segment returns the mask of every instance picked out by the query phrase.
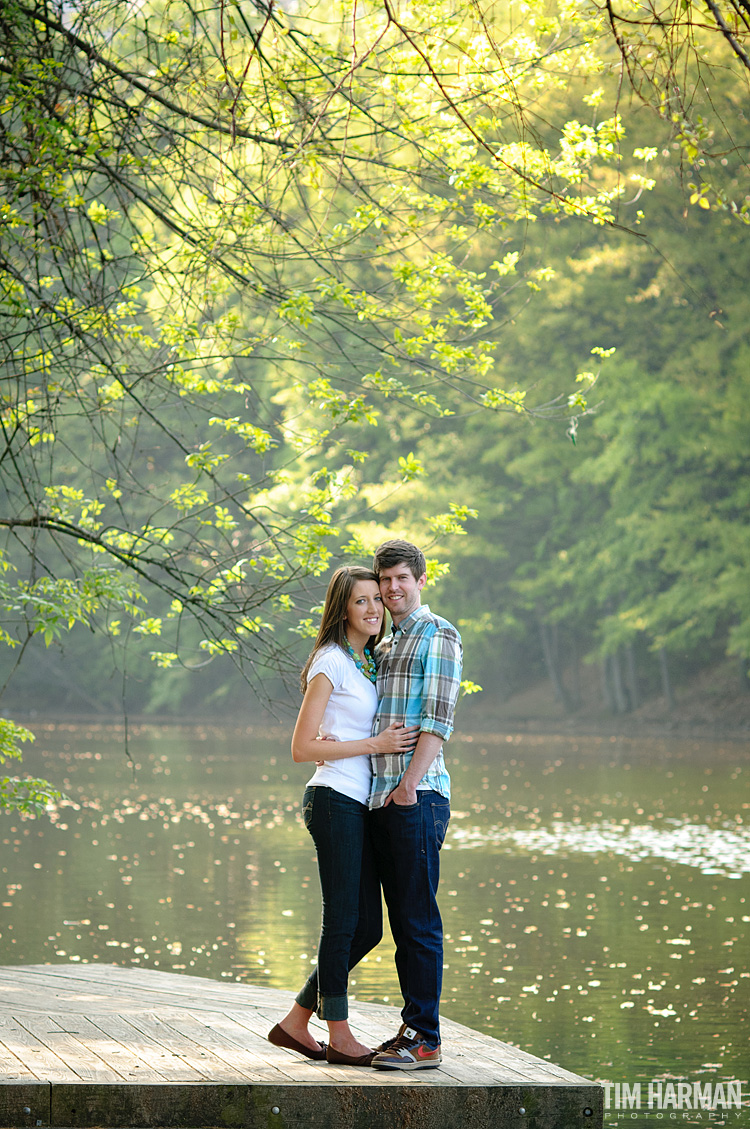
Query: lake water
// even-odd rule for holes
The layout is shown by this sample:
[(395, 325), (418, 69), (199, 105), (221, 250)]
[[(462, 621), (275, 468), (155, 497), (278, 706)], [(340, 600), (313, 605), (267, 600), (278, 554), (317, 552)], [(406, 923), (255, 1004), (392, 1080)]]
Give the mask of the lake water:
[[(458, 737), (449, 746), (454, 789), (453, 815), (444, 852), (440, 898), (446, 934), (444, 1014), (599, 1081), (741, 1081), (750, 1092), (748, 1038), (750, 887), (750, 747), (745, 744), (521, 735)], [(315, 956), (320, 906), (314, 850), (300, 819), (300, 799), (310, 768), (292, 764), (286, 733), (255, 729), (140, 727), (131, 737), (132, 768), (126, 760), (118, 727), (38, 724), (36, 745), (24, 757), (24, 770), (59, 782), (72, 800), (46, 818), (0, 815), (0, 964), (102, 961), (177, 971), (297, 990)], [(353, 974), (352, 994), (361, 1001), (400, 1003), (389, 937)]]

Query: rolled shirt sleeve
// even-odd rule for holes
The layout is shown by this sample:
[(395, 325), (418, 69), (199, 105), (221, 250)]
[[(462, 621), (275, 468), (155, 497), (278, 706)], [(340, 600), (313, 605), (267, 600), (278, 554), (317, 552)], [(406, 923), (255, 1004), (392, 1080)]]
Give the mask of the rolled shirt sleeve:
[(462, 649), (460, 637), (450, 624), (439, 628), (431, 635), (424, 661), (422, 696), (422, 712), (420, 727), (421, 732), (435, 734), (447, 742), (453, 731), (453, 718), (460, 690), (462, 666)]

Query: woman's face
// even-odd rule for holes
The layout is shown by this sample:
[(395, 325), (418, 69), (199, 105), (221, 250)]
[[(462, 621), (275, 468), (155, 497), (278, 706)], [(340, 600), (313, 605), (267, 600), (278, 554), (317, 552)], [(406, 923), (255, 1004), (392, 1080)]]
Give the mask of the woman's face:
[(369, 637), (378, 634), (382, 621), (384, 612), (378, 584), (374, 581), (366, 580), (360, 580), (355, 582), (347, 604), (345, 622), (346, 632), (350, 642), (354, 644), (354, 634), (358, 637), (357, 641), (366, 642)]

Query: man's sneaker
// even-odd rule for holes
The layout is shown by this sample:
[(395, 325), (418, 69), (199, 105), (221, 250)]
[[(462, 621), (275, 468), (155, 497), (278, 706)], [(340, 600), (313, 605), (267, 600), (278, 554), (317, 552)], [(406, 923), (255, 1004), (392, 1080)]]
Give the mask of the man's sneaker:
[(406, 1026), (403, 1023), (397, 1034), (379, 1044), (375, 1049), (375, 1053), (384, 1052), (382, 1051), (390, 1050), (402, 1033)]
[(428, 1046), (423, 1036), (412, 1028), (402, 1024), (401, 1030), (388, 1049), (378, 1050), (373, 1059), (371, 1065), (376, 1068), (385, 1069), (408, 1070), (439, 1067), (442, 1059), (440, 1045), (433, 1048)]

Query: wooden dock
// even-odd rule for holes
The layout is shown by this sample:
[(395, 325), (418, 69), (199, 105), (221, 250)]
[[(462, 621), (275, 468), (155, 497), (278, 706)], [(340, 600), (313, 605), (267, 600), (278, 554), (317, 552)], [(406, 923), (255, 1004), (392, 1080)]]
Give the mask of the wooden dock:
[[(601, 1087), (568, 1071), (452, 1021), (443, 1020), (443, 1062), (441, 1068), (415, 1072), (390, 1072), (317, 1063), (267, 1043), (266, 1034), (288, 1009), (293, 993), (158, 971), (92, 964), (0, 967), (0, 1126), (167, 1129), (171, 1127), (221, 1127), (231, 1129), (512, 1129), (600, 1129), (603, 1120)], [(401, 1022), (396, 1007), (354, 1003), (349, 1021), (361, 1039), (371, 1045), (393, 1035)]]

